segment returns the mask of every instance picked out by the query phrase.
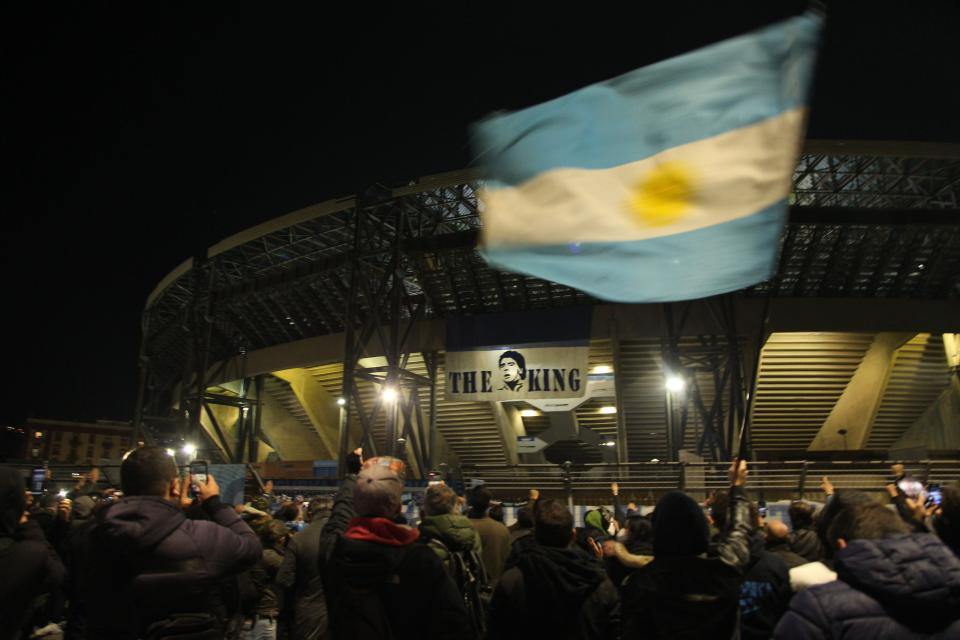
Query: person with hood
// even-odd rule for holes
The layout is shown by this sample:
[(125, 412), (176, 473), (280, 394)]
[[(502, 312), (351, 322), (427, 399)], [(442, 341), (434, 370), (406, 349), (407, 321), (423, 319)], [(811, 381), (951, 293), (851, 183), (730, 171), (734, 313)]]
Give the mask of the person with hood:
[(609, 536), (612, 535), (610, 531), (611, 525), (611, 519), (607, 512), (601, 508), (597, 508), (586, 512), (584, 519), (584, 529), (590, 530), (595, 533), (591, 537), (605, 539)]
[(434, 550), (463, 599), (469, 616), (475, 630), (482, 636), (486, 623), (486, 604), (492, 591), (481, 557), (482, 548), (479, 535), (465, 516), (453, 513), (456, 506), (456, 493), (443, 483), (429, 486), (425, 494), (423, 508), (424, 516), (419, 524), (420, 540)]
[(447, 572), (453, 577), (454, 573), (451, 563), (451, 553), (468, 553), (473, 552), (480, 555), (482, 547), (479, 535), (465, 516), (452, 513), (456, 506), (456, 493), (445, 484), (429, 485), (425, 494), (423, 508), (424, 516), (419, 524), (420, 540), (428, 543), (442, 561)]
[[(397, 523), (402, 507), (404, 462), (394, 458), (380, 457), (365, 461), (352, 491), (352, 501), (343, 505), (356, 515), (351, 517), (345, 531), (336, 537), (330, 558), (323, 571), (332, 638), (358, 640), (389, 637), (399, 640), (426, 638), (441, 640), (468, 640), (475, 637), (463, 600), (436, 553), (424, 544), (415, 544), (420, 536), (419, 530)], [(338, 508), (335, 504), (333, 517), (337, 517)]]
[(224, 578), (249, 568), (261, 559), (262, 549), (256, 535), (229, 506), (220, 501), (216, 479), (209, 473), (206, 483), (195, 483), (196, 492), (208, 520), (187, 519), (180, 505), (182, 493), (190, 490), (190, 477), (180, 480), (174, 458), (162, 447), (142, 447), (126, 453), (120, 469), (123, 498), (99, 510), (84, 542), (85, 548), (78, 554), (76, 592), (86, 619), (88, 637), (112, 640), (141, 638), (166, 631), (193, 630), (198, 638), (223, 637), (219, 627), (222, 603), (215, 601), (220, 593), (219, 585)]
[(795, 596), (787, 613), (776, 628), (775, 637), (790, 640), (837, 638), (854, 639), (892, 638), (903, 639), (936, 637), (945, 638), (960, 638), (960, 560), (933, 534), (909, 533), (909, 527), (892, 511), (876, 503), (844, 509), (833, 520), (828, 530), (838, 580), (812, 587)]
[(710, 546), (708, 525), (704, 510), (691, 498), (681, 491), (671, 491), (660, 499), (653, 514), (654, 540), (654, 560), (630, 576), (621, 589), (624, 638), (668, 638), (675, 640), (690, 638), (734, 638), (738, 632), (738, 607), (740, 583), (750, 560), (750, 532), (749, 508), (744, 490), (747, 478), (746, 460), (731, 463), (729, 471), (731, 514), (727, 531)]
[(292, 610), (292, 620), (290, 634), (293, 640), (320, 640), (326, 630), (326, 608), (320, 568), (321, 537), (325, 526), (331, 515), (331, 499), (317, 496), (310, 500), (307, 515), (309, 523), (303, 531), (292, 537), (287, 547), (276, 581), (288, 593), (287, 608)]
[(535, 514), (534, 534), (537, 544), (529, 548), (519, 557), (517, 565), (504, 573), (494, 592), (490, 607), (488, 632), (490, 638), (519, 639), (544, 636), (552, 640), (577, 639), (587, 640), (617, 638), (619, 631), (619, 600), (616, 588), (607, 577), (601, 564), (572, 547), (575, 534), (572, 515), (566, 505), (556, 500), (547, 500), (540, 503)]
[(0, 563), (3, 578), (0, 582), (0, 640), (18, 640), (25, 636), (24, 631), (35, 610), (37, 598), (43, 594), (58, 592), (65, 578), (64, 566), (36, 523), (26, 517), (26, 504), (23, 478), (17, 470), (7, 467), (0, 467)]

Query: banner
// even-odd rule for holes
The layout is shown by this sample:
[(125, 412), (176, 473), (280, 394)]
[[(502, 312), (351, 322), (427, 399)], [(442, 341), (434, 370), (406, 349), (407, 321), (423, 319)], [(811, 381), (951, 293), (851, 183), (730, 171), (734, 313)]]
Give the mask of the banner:
[(447, 325), (447, 346), (445, 367), (446, 399), (450, 401), (500, 401), (581, 397), (586, 389), (592, 310), (589, 306), (572, 309), (498, 314), (461, 318), (449, 318)]

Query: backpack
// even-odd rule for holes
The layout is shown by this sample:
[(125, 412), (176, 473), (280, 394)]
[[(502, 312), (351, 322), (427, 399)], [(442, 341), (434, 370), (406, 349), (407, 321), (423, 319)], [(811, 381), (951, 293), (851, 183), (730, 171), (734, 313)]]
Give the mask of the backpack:
[(452, 551), (440, 540), (435, 538), (428, 541), (428, 545), (441, 552), (437, 555), (447, 558), (444, 565), (462, 597), (471, 624), (477, 633), (477, 637), (484, 637), (486, 630), (486, 615), (492, 595), (492, 590), (486, 570), (478, 553), (472, 549), (468, 551)]
[[(382, 583), (369, 586), (354, 585), (346, 581), (338, 582), (336, 589), (327, 590), (330, 613), (330, 623), (331, 637), (355, 640), (393, 640), (394, 636), (391, 621), (383, 601), (382, 589), (383, 585), (400, 583), (400, 577), (396, 571), (402, 563), (403, 555), (392, 572), (387, 575)], [(404, 555), (412, 545), (402, 547)], [(330, 597), (331, 591), (336, 593), (335, 599)]]

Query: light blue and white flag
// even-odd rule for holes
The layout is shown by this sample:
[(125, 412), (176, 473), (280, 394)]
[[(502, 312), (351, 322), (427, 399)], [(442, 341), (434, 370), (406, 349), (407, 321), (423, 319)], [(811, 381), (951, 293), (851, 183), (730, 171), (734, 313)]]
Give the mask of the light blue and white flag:
[(481, 188), (482, 254), (492, 266), (570, 285), (600, 298), (628, 302), (650, 302), (700, 298), (743, 288), (769, 278), (773, 272), (806, 118), (806, 103), (822, 20), (818, 15), (806, 14), (649, 66), (518, 112), (494, 115), (474, 126), (475, 153), (485, 173)]

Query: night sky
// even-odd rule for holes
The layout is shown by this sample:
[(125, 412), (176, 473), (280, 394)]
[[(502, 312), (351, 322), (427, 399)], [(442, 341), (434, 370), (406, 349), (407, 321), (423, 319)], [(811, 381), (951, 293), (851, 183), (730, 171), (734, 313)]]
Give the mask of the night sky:
[[(170, 269), (228, 235), (303, 206), (352, 193), (377, 181), (397, 183), (468, 164), (467, 124), (493, 110), (519, 108), (790, 15), (804, 3), (765, 1), (718, 8), (719, 3), (670, 3), (672, 8), (624, 14), (592, 4), (553, 7), (549, 15), (523, 15), (492, 6), (424, 16), (374, 10), (343, 16), (320, 7), (310, 12), (237, 12), (236, 5), (175, 10), (156, 2), (154, 13), (121, 13), (127, 5), (6, 6), (0, 15), (4, 119), (2, 145), (7, 158), (3, 195), (4, 359), (0, 424), (17, 424), (28, 416), (67, 419), (130, 419), (133, 411), (140, 316), (146, 296)], [(870, 3), (832, 3), (812, 105), (810, 138), (960, 141), (960, 97), (957, 76), (960, 60), (960, 10), (954, 2)]]

